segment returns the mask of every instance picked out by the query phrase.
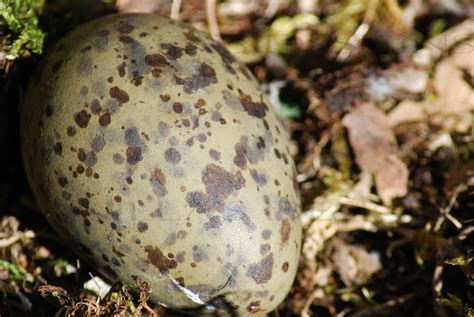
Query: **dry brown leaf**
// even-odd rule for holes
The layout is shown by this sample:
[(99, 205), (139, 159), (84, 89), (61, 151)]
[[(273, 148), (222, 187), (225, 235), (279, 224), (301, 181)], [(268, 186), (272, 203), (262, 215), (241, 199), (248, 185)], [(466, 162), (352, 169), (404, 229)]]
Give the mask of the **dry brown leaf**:
[(396, 126), (401, 124), (422, 121), (426, 119), (426, 116), (424, 108), (427, 106), (425, 101), (418, 102), (413, 100), (405, 99), (398, 104), (388, 115), (388, 118), (392, 126)]
[(371, 103), (365, 103), (355, 108), (343, 118), (343, 124), (348, 130), (350, 143), (355, 155), (356, 162), (363, 171), (375, 174), (375, 181), (377, 192), (385, 205), (390, 205), (393, 198), (404, 196), (407, 192), (408, 170), (403, 162), (397, 157), (398, 149), (396, 142), (395, 136), (389, 121), (384, 112), (377, 108)]
[(433, 81), (438, 98), (431, 106), (426, 108), (426, 110), (430, 116), (433, 123), (437, 124), (450, 131), (454, 130), (458, 132), (467, 132), (472, 126), (472, 117), (474, 113), (474, 90), (464, 78), (464, 70), (473, 72), (474, 68), (474, 40), (466, 43), (472, 47), (470, 52), (453, 51), (452, 55), (440, 61), (435, 69)]
[(331, 257), (335, 270), (339, 275), (346, 286), (364, 285), (369, 280), (371, 276), (382, 268), (379, 254), (374, 252), (369, 252), (360, 246), (347, 244), (346, 242), (340, 239), (335, 239), (330, 243), (333, 250)]

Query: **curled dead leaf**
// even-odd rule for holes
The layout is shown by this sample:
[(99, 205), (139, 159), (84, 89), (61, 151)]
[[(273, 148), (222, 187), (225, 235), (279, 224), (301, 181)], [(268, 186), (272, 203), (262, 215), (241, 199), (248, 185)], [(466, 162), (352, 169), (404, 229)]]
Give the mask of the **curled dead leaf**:
[(370, 103), (365, 103), (355, 108), (343, 118), (343, 125), (347, 128), (349, 135), (349, 140), (354, 153), (356, 162), (363, 171), (373, 173), (375, 177), (375, 181), (377, 192), (385, 205), (390, 205), (393, 198), (404, 196), (407, 192), (408, 170), (404, 163), (398, 157), (398, 148), (396, 142), (395, 136), (389, 121), (385, 113)]

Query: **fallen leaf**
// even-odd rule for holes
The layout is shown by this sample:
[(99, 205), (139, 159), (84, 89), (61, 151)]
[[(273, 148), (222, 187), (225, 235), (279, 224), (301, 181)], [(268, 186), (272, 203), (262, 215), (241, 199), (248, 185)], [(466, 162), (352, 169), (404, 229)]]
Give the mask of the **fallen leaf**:
[(392, 126), (396, 126), (402, 124), (422, 121), (426, 119), (425, 109), (427, 102), (423, 101), (419, 102), (407, 99), (405, 99), (398, 104), (388, 115), (389, 122)]
[(373, 274), (379, 271), (382, 267), (379, 254), (375, 252), (370, 252), (366, 250), (361, 246), (348, 244), (341, 239), (335, 239), (330, 243), (333, 250), (331, 257), (335, 270), (339, 275), (346, 286), (361, 285), (365, 284)]
[(363, 171), (373, 173), (375, 177), (376, 190), (385, 205), (390, 205), (393, 198), (404, 196), (407, 192), (408, 170), (403, 162), (397, 157), (398, 149), (396, 142), (395, 136), (389, 121), (385, 113), (370, 103), (365, 103), (353, 109), (349, 114), (345, 115), (342, 122), (348, 131), (349, 135), (349, 140), (354, 153), (356, 162)]
[[(439, 125), (450, 131), (454, 130), (458, 132), (467, 132), (472, 126), (472, 116), (474, 112), (474, 91), (470, 84), (464, 77), (464, 69), (472, 70), (474, 66), (474, 51), (467, 52), (463, 52), (459, 49), (457, 52), (453, 51), (452, 55), (440, 61), (435, 68), (433, 82), (438, 98), (433, 102), (432, 106), (426, 108), (432, 123)], [(474, 47), (474, 40), (466, 43)]]

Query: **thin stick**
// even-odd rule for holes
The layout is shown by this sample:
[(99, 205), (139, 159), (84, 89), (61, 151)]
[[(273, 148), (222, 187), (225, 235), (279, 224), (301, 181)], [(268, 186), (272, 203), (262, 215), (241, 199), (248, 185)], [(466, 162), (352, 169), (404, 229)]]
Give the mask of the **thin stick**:
[(181, 0), (173, 0), (172, 3), (170, 15), (170, 18), (174, 20), (179, 20), (180, 16)]
[(217, 21), (217, 17), (216, 12), (217, 12), (216, 5), (216, 0), (206, 0), (206, 13), (207, 21), (211, 37), (215, 40), (219, 41), (221, 40), (219, 28)]

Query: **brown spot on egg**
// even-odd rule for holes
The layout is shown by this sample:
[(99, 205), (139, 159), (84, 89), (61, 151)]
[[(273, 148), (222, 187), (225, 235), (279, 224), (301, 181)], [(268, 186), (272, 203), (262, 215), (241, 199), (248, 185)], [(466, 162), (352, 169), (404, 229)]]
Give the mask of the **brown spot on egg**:
[(266, 229), (262, 231), (261, 235), (262, 239), (267, 240), (269, 240), (272, 234), (272, 231), (268, 229)]
[(257, 102), (253, 101), (251, 96), (244, 93), (239, 89), (239, 95), (240, 102), (245, 111), (250, 115), (261, 119), (265, 117), (268, 110), (268, 106), (263, 101)]
[(183, 111), (183, 107), (182, 103), (178, 102), (174, 102), (176, 103), (173, 103), (172, 107), (174, 112), (177, 113), (182, 113)]
[(88, 124), (91, 116), (86, 110), (81, 110), (74, 115), (74, 120), (76, 123), (80, 128), (84, 128), (87, 127)]
[(183, 126), (186, 127), (190, 127), (190, 125), (191, 125), (189, 120), (188, 119), (184, 119), (181, 121)]
[(235, 155), (233, 159), (234, 164), (241, 168), (244, 168), (246, 164), (246, 160), (244, 155), (241, 153), (239, 153)]
[(89, 200), (86, 198), (82, 197), (78, 199), (78, 201), (79, 205), (80, 205), (85, 208), (88, 209), (89, 207)]
[(225, 47), (225, 46), (220, 43), (214, 43), (210, 45), (214, 48), (214, 49), (219, 55), (225, 67), (225, 68), (230, 74), (235, 75), (236, 73), (235, 69), (231, 65), (236, 61), (234, 57)]
[(234, 164), (242, 169), (246, 166), (248, 161), (251, 164), (255, 164), (259, 161), (264, 159), (264, 150), (257, 147), (258, 142), (253, 144), (249, 142), (249, 138), (246, 136), (241, 136), (240, 141), (236, 143), (234, 147), (235, 153), (233, 160)]
[(121, 20), (120, 22), (119, 20), (117, 27), (117, 31), (120, 33), (126, 34), (130, 33), (134, 30), (134, 26), (130, 24), (126, 21), (125, 20)]
[(181, 287), (185, 287), (185, 285), (184, 278), (182, 277), (178, 277), (175, 279), (179, 286), (180, 285)]
[(53, 150), (56, 155), (61, 155), (62, 153), (62, 146), (61, 142), (58, 142), (54, 144), (53, 149)]
[(162, 197), (166, 195), (167, 191), (165, 186), (166, 182), (166, 177), (162, 170), (158, 168), (155, 168), (150, 174), (149, 181), (152, 186), (153, 190), (153, 193), (158, 197)]
[(77, 173), (82, 174), (84, 173), (85, 169), (83, 165), (78, 165), (76, 169)]
[(194, 74), (190, 77), (186, 78), (182, 78), (175, 76), (176, 83), (183, 86), (184, 92), (191, 94), (196, 92), (200, 89), (204, 88), (212, 84), (217, 84), (217, 79), (215, 70), (209, 64), (205, 63), (201, 63), (199, 67)]
[(127, 63), (123, 62), (117, 66), (117, 70), (120, 77), (124, 77), (125, 76), (125, 72), (126, 64)]
[(258, 186), (263, 186), (267, 184), (267, 180), (266, 175), (262, 173), (258, 173), (258, 171), (254, 169), (251, 169), (250, 172), (252, 177)]
[(266, 147), (265, 140), (264, 141), (263, 137), (259, 136), (258, 138), (258, 142), (256, 144), (258, 149), (264, 149)]
[(60, 177), (59, 176), (58, 181), (59, 186), (64, 187), (68, 184), (68, 181), (66, 177)]
[(150, 66), (155, 67), (162, 67), (168, 64), (167, 60), (166, 59), (163, 55), (156, 53), (157, 54), (146, 55), (145, 58), (145, 63)]
[(198, 36), (196, 35), (195, 30), (194, 28), (187, 26), (183, 26), (187, 29), (187, 31), (183, 33), (186, 39), (192, 42), (199, 42), (200, 40)]
[(119, 41), (125, 44), (130, 44), (136, 41), (131, 37), (127, 35), (120, 35), (119, 37)]
[(204, 224), (204, 229), (207, 230), (216, 229), (220, 227), (221, 225), (220, 217), (219, 215), (215, 215), (210, 218), (209, 221)]
[(145, 248), (145, 252), (147, 253), (147, 257), (151, 264), (155, 266), (162, 274), (168, 273), (170, 269), (172, 269), (176, 268), (177, 264), (176, 260), (172, 259), (170, 259), (163, 254), (159, 248), (150, 246), (151, 245), (147, 245)]
[(143, 159), (142, 154), (142, 149), (139, 147), (128, 147), (126, 150), (127, 163), (133, 165), (137, 164), (137, 163)]
[(200, 98), (201, 99), (198, 99), (194, 106), (198, 109), (201, 108), (206, 105), (206, 104), (205, 100)]
[(181, 155), (179, 151), (174, 148), (170, 148), (165, 151), (165, 155), (164, 156), (166, 161), (172, 164), (176, 164), (180, 162), (181, 158)]
[(287, 272), (288, 272), (289, 267), (289, 263), (286, 261), (285, 261), (282, 266), (282, 271), (286, 273)]
[(162, 213), (160, 209), (161, 208), (157, 208), (156, 210), (151, 213), (150, 214), (151, 217), (154, 218), (162, 218)]
[(279, 159), (281, 158), (281, 155), (278, 149), (276, 148), (274, 148), (274, 152), (275, 156)]
[(44, 113), (47, 117), (51, 117), (52, 116), (54, 111), (53, 110), (53, 105), (52, 107), (49, 103), (46, 107), (46, 109), (44, 109)]
[(144, 222), (140, 222), (142, 221), (138, 222), (137, 226), (137, 230), (140, 232), (144, 232), (144, 231), (148, 230), (148, 224)]
[(192, 56), (196, 55), (197, 51), (197, 46), (190, 42), (188, 42), (185, 47), (185, 53), (191, 56)]
[(281, 239), (281, 243), (283, 243), (283, 244), (288, 242), (291, 231), (291, 225), (288, 219), (284, 219), (281, 223), (280, 231)]
[(191, 192), (187, 194), (186, 199), (187, 202), (190, 207), (196, 208), (198, 213), (205, 213), (214, 210), (221, 211), (224, 206), (224, 200), (235, 191), (239, 190), (245, 186), (245, 179), (240, 172), (232, 173), (226, 171), (220, 166), (213, 164), (208, 164), (202, 172), (202, 181), (206, 188), (206, 194), (199, 192)]
[(214, 159), (215, 161), (219, 161), (220, 159), (221, 153), (213, 149), (211, 149), (210, 151), (209, 149), (209, 154), (213, 160)]
[(255, 282), (257, 284), (265, 284), (271, 279), (272, 275), (274, 260), (273, 256), (273, 252), (272, 252), (266, 256), (260, 261), (257, 263), (250, 265), (247, 271), (247, 276), (251, 277)]
[(111, 116), (109, 112), (104, 112), (99, 118), (99, 124), (104, 127), (108, 126), (111, 122)]
[(79, 161), (84, 162), (87, 158), (87, 154), (84, 150), (84, 149), (80, 148), (82, 149), (79, 149), (77, 153), (77, 157)]
[(185, 253), (186, 255), (185, 251), (181, 251), (177, 253), (175, 258), (178, 263), (183, 263), (185, 260)]
[(111, 87), (109, 92), (111, 97), (117, 100), (118, 102), (123, 103), (127, 103), (129, 100), (129, 96), (126, 91), (125, 91), (121, 89), (117, 86)]
[(81, 51), (78, 52), (83, 53), (90, 51), (92, 48), (92, 47), (93, 46), (89, 45), (85, 47), (79, 50)]
[(166, 55), (169, 59), (174, 60), (178, 59), (183, 55), (182, 50), (182, 48), (176, 46), (170, 43), (162, 43), (161, 42), (160, 47), (166, 51)]
[(269, 252), (271, 248), (270, 244), (267, 243), (265, 244), (260, 245), (260, 253), (262, 256)]
[(76, 134), (76, 130), (75, 127), (71, 126), (68, 126), (66, 132), (68, 136), (72, 137)]
[(112, 158), (113, 158), (114, 163), (117, 164), (122, 164), (124, 161), (124, 159), (122, 155), (118, 153), (115, 153)]
[(162, 95), (160, 95), (160, 99), (164, 102), (168, 102), (170, 99), (170, 95), (166, 94)]
[(91, 102), (90, 109), (92, 113), (97, 115), (98, 114), (100, 113), (101, 109), (100, 103), (97, 99), (93, 99)]
[(200, 262), (204, 262), (208, 260), (208, 255), (206, 251), (203, 248), (196, 245), (194, 245), (192, 249), (193, 251), (193, 260), (198, 263)]

